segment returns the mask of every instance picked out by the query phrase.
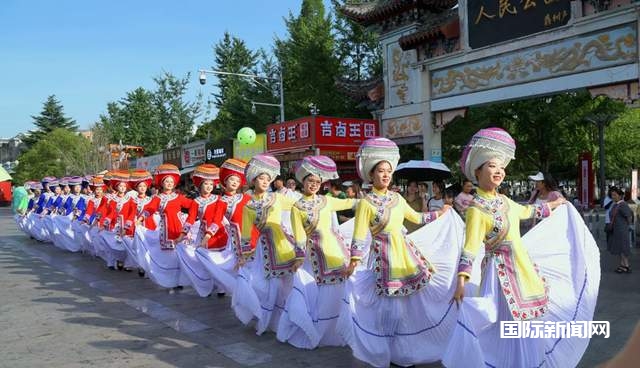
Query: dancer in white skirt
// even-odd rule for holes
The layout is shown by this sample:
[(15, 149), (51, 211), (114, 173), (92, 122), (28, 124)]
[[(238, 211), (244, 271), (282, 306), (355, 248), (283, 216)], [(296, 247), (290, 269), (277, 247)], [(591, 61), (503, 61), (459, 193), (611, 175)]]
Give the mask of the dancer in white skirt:
[(304, 249), (306, 254), (303, 266), (297, 270), (293, 277), (293, 289), (288, 298), (280, 320), (277, 335), (278, 340), (289, 343), (299, 348), (313, 349), (319, 346), (341, 346), (346, 343), (336, 330), (336, 324), (344, 295), (344, 275), (350, 256), (349, 249), (333, 218), (335, 212), (355, 208), (356, 199), (338, 199), (317, 194), (323, 182), (338, 178), (336, 164), (327, 156), (310, 156), (304, 158), (296, 167), (295, 175), (297, 180), (303, 184), (303, 195), (294, 205), (291, 211), (291, 221), (294, 238), (298, 247)]
[[(280, 162), (270, 154), (258, 154), (252, 158), (246, 167), (245, 174), (248, 181), (253, 185), (254, 191), (252, 198), (245, 206), (243, 211), (242, 238), (241, 236), (243, 258), (239, 259), (240, 269), (232, 300), (232, 307), (237, 317), (245, 324), (249, 323), (253, 317), (257, 318), (256, 331), (259, 336), (268, 328), (275, 332), (287, 297), (291, 289), (293, 268), (301, 265), (304, 259), (304, 251), (295, 246), (291, 235), (285, 233), (282, 218), (282, 211), (289, 211), (295, 201), (280, 194), (267, 191), (270, 184), (280, 172)], [(260, 232), (254, 255), (251, 249), (252, 228), (254, 224)]]
[[(48, 176), (41, 179), (42, 188), (42, 192), (33, 207), (33, 214), (30, 216), (32, 225), (31, 228), (31, 236), (32, 236), (39, 241), (46, 242), (49, 236), (44, 222), (43, 211), (45, 213), (46, 205), (54, 194), (53, 190), (56, 184), (57, 186), (56, 177)], [(51, 182), (55, 183), (53, 184), (50, 189), (49, 184)]]
[[(550, 218), (543, 221), (521, 240), (518, 223), (524, 219), (548, 217), (553, 209), (566, 202), (563, 197), (543, 204), (522, 206), (495, 191), (505, 178), (505, 168), (515, 156), (515, 142), (507, 132), (498, 128), (487, 128), (476, 133), (464, 150), (460, 163), (466, 177), (478, 184), (477, 193), (466, 213), (466, 238), (458, 269), (459, 274), (455, 300), (461, 305), (456, 329), (442, 363), (449, 367), (572, 367), (577, 365), (589, 342), (589, 338), (545, 336), (529, 338), (501, 338), (501, 322), (526, 322), (534, 333), (536, 323), (541, 331), (546, 323), (569, 323), (573, 321), (588, 321), (592, 319), (596, 301), (600, 275), (598, 250), (592, 237), (577, 211), (568, 205), (563, 206)], [(478, 290), (468, 290), (467, 280), (479, 263), (482, 273), (482, 280)], [(475, 262), (478, 256), (483, 254), (482, 262)]]
[(133, 237), (133, 214), (135, 208), (128, 195), (130, 173), (125, 170), (113, 171), (110, 180), (110, 185), (114, 193), (107, 205), (107, 212), (100, 222), (101, 232), (97, 244), (103, 250), (97, 254), (101, 255), (106, 262), (109, 269), (113, 270), (117, 269), (129, 271), (136, 263), (129, 259), (124, 244), (124, 237)]
[(58, 204), (62, 201), (61, 197), (62, 193), (62, 188), (58, 180), (53, 180), (48, 183), (49, 187), (53, 192), (47, 201), (41, 214), (41, 221), (45, 230), (44, 231), (45, 236), (43, 241), (48, 242), (52, 242), (55, 230), (55, 226), (53, 220), (57, 214), (57, 209), (56, 204)]
[(75, 222), (74, 229), (76, 233), (76, 238), (80, 240), (82, 251), (90, 254), (95, 257), (97, 251), (94, 243), (99, 236), (100, 227), (98, 225), (100, 221), (106, 214), (108, 201), (104, 192), (106, 186), (102, 177), (94, 177), (91, 181), (89, 185), (93, 194), (88, 200), (87, 207), (79, 222)]
[(75, 176), (68, 179), (68, 185), (71, 189), (71, 193), (67, 198), (60, 211), (60, 214), (54, 220), (54, 224), (58, 230), (54, 235), (53, 240), (55, 245), (60, 248), (72, 252), (76, 252), (81, 250), (81, 242), (76, 240), (76, 234), (73, 227), (73, 222), (84, 213), (86, 206), (85, 200), (81, 194), (82, 177)]
[[(209, 252), (221, 252), (227, 245), (227, 232), (222, 223), (227, 206), (218, 195), (212, 194), (213, 189), (219, 182), (219, 168), (211, 164), (201, 164), (193, 171), (193, 183), (199, 189), (200, 195), (193, 200), (181, 235), (177, 240), (176, 250), (182, 271), (190, 280), (191, 284), (201, 297), (205, 297), (211, 294), (215, 285), (209, 272), (196, 254), (196, 249), (201, 248)], [(221, 290), (217, 290), (221, 297), (225, 295)]]
[(24, 229), (25, 233), (33, 238), (33, 232), (34, 222), (37, 216), (36, 212), (36, 204), (42, 192), (42, 185), (40, 182), (32, 181), (30, 187), (30, 198), (28, 202), (27, 211), (24, 217), (25, 226)]
[[(152, 197), (147, 196), (147, 191), (152, 183), (152, 176), (147, 170), (141, 169), (134, 169), (130, 175), (130, 183), (132, 188), (136, 190), (137, 194), (130, 197), (134, 210), (129, 212), (133, 217), (127, 220), (134, 220), (133, 229), (135, 233), (135, 227), (137, 223), (136, 219), (142, 216), (145, 210), (148, 210), (147, 206), (150, 204)], [(143, 278), (146, 272), (142, 266), (145, 262), (139, 260), (141, 256), (144, 260), (144, 254), (141, 255), (132, 237), (124, 237), (124, 244), (128, 254), (128, 259), (134, 262), (138, 269), (138, 275)], [(157, 226), (156, 220), (153, 216), (149, 216), (138, 226), (142, 226), (147, 229), (154, 231)]]
[[(391, 363), (404, 366), (439, 360), (448, 341), (455, 322), (455, 314), (452, 310), (453, 276), (455, 269), (452, 264), (456, 261), (449, 256), (459, 254), (459, 244), (452, 244), (440, 254), (432, 254), (428, 261), (420, 249), (407, 237), (402, 223), (405, 219), (418, 224), (427, 224), (449, 209), (449, 205), (437, 212), (419, 213), (413, 210), (399, 194), (388, 189), (399, 158), (399, 151), (395, 143), (385, 138), (375, 138), (364, 141), (357, 154), (356, 165), (358, 173), (365, 183), (373, 182), (373, 189), (357, 204), (351, 252), (351, 260), (346, 274), (351, 274), (359, 263), (365, 248), (371, 247), (368, 264), (353, 275), (347, 283), (347, 291), (340, 314), (337, 328), (351, 348), (355, 357), (377, 367), (387, 366)], [(373, 238), (371, 244), (366, 244), (366, 233), (370, 230)]]
[(142, 216), (138, 218), (139, 224), (157, 212), (161, 215), (158, 230), (153, 231), (140, 226), (136, 226), (134, 241), (140, 255), (138, 260), (152, 281), (165, 288), (180, 288), (189, 285), (189, 279), (180, 269), (177, 255), (175, 251), (176, 241), (181, 235), (187, 215), (182, 213), (182, 209), (189, 209), (191, 205), (191, 200), (173, 190), (180, 181), (180, 172), (177, 166), (165, 163), (156, 167), (155, 178), (156, 185), (162, 188), (161, 193), (154, 197), (144, 211)]
[[(203, 247), (196, 248), (196, 254), (200, 261), (208, 270), (215, 284), (220, 289), (219, 293), (231, 293), (235, 290), (236, 280), (238, 274), (236, 266), (242, 255), (241, 243), (242, 213), (244, 206), (252, 197), (237, 191), (246, 183), (244, 172), (247, 163), (241, 160), (231, 158), (225, 161), (220, 168), (220, 178), (224, 191), (220, 199), (226, 203), (225, 221), (223, 222), (227, 236), (227, 247), (219, 251), (211, 251)], [(250, 249), (254, 249), (258, 234), (256, 227), (251, 225), (252, 231)]]

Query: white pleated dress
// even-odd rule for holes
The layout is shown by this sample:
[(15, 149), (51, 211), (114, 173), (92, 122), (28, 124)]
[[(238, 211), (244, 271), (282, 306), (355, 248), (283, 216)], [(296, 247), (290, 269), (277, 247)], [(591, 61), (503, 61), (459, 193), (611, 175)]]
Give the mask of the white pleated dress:
[[(356, 358), (376, 367), (386, 367), (392, 363), (404, 366), (440, 361), (456, 322), (456, 312), (451, 300), (455, 290), (456, 274), (456, 264), (461, 252), (464, 230), (462, 220), (453, 210), (434, 221), (435, 213), (421, 214), (414, 212), (402, 197), (389, 191), (384, 194), (374, 190), (357, 205), (352, 254), (361, 255), (363, 249), (371, 247), (367, 264), (361, 264), (347, 282), (337, 327), (338, 331), (351, 348)], [(428, 224), (408, 236), (404, 235), (402, 220), (406, 218)], [(371, 228), (372, 236), (371, 244), (365, 244), (363, 231)], [(358, 221), (362, 221), (364, 228), (358, 228)]]
[[(515, 321), (502, 289), (497, 269), (491, 265), (483, 268), (482, 283), (477, 292), (471, 287), (465, 290), (467, 296), (462, 303), (455, 330), (442, 363), (448, 367), (573, 367), (578, 364), (589, 343), (589, 338), (569, 337), (516, 338), (512, 339), (500, 338), (500, 321)], [(548, 303), (546, 312), (542, 317), (525, 321), (529, 324), (569, 323), (573, 321), (592, 321), (599, 288), (600, 275), (599, 252), (595, 241), (580, 215), (574, 207), (567, 204), (556, 209), (551, 216), (543, 220), (521, 238), (531, 260), (539, 267), (540, 275), (545, 278), (548, 289)], [(475, 262), (473, 268), (480, 269), (480, 262)], [(475, 259), (483, 259), (481, 254)]]

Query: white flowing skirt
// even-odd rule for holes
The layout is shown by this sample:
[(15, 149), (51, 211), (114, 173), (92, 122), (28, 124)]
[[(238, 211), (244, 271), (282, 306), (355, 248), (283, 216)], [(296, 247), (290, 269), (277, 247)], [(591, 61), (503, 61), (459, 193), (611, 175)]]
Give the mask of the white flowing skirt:
[[(522, 339), (500, 338), (500, 321), (513, 321), (499, 283), (493, 264), (487, 264), (484, 276), (486, 280), (477, 297), (465, 297), (461, 306), (456, 327), (443, 361), (447, 367), (548, 367), (573, 367), (578, 364), (588, 345), (589, 338), (572, 337), (559, 338), (555, 336)], [(599, 287), (600, 275), (599, 253), (596, 243), (580, 215), (573, 206), (565, 205), (555, 210), (551, 216), (538, 224), (523, 237), (524, 244), (532, 260), (537, 264), (549, 287), (549, 309), (542, 318), (528, 321), (530, 323), (547, 323), (579, 321), (590, 321), (593, 317)], [(479, 267), (481, 262), (477, 261), (473, 268)]]
[(238, 273), (235, 269), (235, 266), (237, 262), (237, 257), (233, 248), (228, 245), (223, 251), (211, 251), (202, 247), (195, 249), (195, 254), (196, 256), (212, 278), (214, 284), (220, 292), (224, 292), (230, 294), (234, 293), (236, 286), (236, 281)]
[(54, 225), (57, 229), (52, 238), (53, 242), (58, 248), (72, 252), (76, 252), (80, 250), (80, 242), (76, 240), (76, 234), (73, 227), (73, 223), (77, 222), (72, 219), (72, 215), (67, 216), (59, 215), (53, 220)]
[(275, 278), (266, 278), (264, 274), (264, 265), (262, 243), (264, 235), (261, 235), (256, 246), (255, 258), (239, 269), (235, 290), (232, 297), (232, 307), (238, 319), (244, 324), (248, 324), (253, 318), (257, 318), (256, 332), (259, 336), (268, 329), (277, 333), (279, 319), (292, 286), (292, 275), (288, 275)]
[(89, 226), (85, 223), (81, 221), (76, 220), (71, 222), (71, 226), (74, 233), (74, 237), (75, 241), (74, 244), (77, 248), (77, 250), (71, 250), (74, 251), (80, 251), (85, 252), (88, 248), (88, 244), (90, 240), (89, 235)]
[(44, 218), (45, 217), (33, 212), (28, 215), (31, 224), (30, 229), (30, 235), (39, 241), (44, 242), (48, 239), (49, 235), (48, 236), (48, 231), (44, 222)]
[(101, 239), (98, 243), (102, 251), (101, 253), (103, 258), (106, 262), (108, 267), (112, 267), (116, 266), (117, 262), (122, 262), (125, 268), (129, 268), (133, 267), (137, 264), (136, 260), (131, 258), (127, 252), (125, 244), (127, 236), (121, 236), (113, 231), (103, 230), (99, 232)]
[(355, 357), (375, 367), (385, 367), (392, 363), (403, 366), (432, 362), (440, 360), (450, 338), (457, 316), (455, 307), (451, 301), (456, 285), (457, 265), (463, 244), (464, 228), (461, 218), (453, 211), (449, 211), (446, 215), (414, 232), (409, 237), (436, 269), (426, 287), (408, 296), (392, 297), (376, 295), (376, 273), (372, 270), (373, 262), (372, 258), (366, 267), (360, 266), (346, 284), (346, 295), (343, 299), (337, 329), (351, 348)]
[(29, 226), (31, 223), (28, 218), (27, 215), (21, 216), (23, 215), (14, 214), (14, 219), (19, 230), (20, 230), (29, 235), (30, 235)]
[(53, 220), (57, 215), (55, 214), (48, 214), (50, 215), (45, 215), (41, 217), (42, 226), (43, 226), (45, 230), (45, 231), (41, 233), (45, 235), (42, 241), (47, 242), (52, 242), (53, 237), (56, 230)]
[(318, 285), (315, 280), (310, 262), (307, 257), (304, 264), (293, 276), (293, 286), (285, 305), (284, 312), (280, 318), (277, 333), (278, 341), (287, 342), (296, 347), (306, 349), (313, 349), (320, 346), (345, 346), (345, 340), (337, 332), (336, 327), (341, 307), (341, 302), (344, 297), (345, 283)]
[(201, 243), (201, 238), (197, 236), (200, 225), (200, 221), (196, 221), (191, 227), (190, 233), (185, 236), (185, 240), (177, 245), (175, 249), (182, 273), (189, 279), (192, 286), (201, 297), (206, 297), (211, 294), (214, 288), (214, 283), (212, 278), (207, 269), (196, 255), (197, 245)]
[(158, 230), (149, 230), (141, 226), (137, 226), (135, 231), (133, 243), (138, 252), (138, 265), (143, 268), (151, 280), (162, 287), (169, 288), (180, 286), (186, 286), (190, 285), (189, 278), (181, 271), (177, 254), (175, 250), (161, 250), (159, 237), (160, 235)]

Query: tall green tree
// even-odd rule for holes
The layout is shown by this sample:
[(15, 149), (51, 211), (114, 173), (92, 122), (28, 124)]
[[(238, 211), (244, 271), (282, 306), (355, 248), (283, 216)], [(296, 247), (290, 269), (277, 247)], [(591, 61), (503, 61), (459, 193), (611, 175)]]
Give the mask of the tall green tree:
[[(635, 108), (624, 111), (605, 128), (605, 174), (607, 178), (620, 179), (624, 179), (629, 178), (632, 169), (636, 169), (640, 167), (640, 132), (640, 109)], [(597, 151), (594, 146), (594, 161), (598, 156)], [(593, 143), (597, 142), (596, 138)]]
[(190, 73), (180, 79), (167, 71), (160, 76), (154, 78), (156, 85), (156, 89), (152, 95), (152, 99), (156, 114), (156, 118), (161, 132), (160, 141), (165, 148), (181, 145), (187, 143), (192, 138), (195, 122), (202, 112), (202, 96), (198, 95), (195, 101), (188, 101), (186, 95), (190, 79)]
[(32, 115), (33, 122), (37, 129), (28, 131), (30, 133), (24, 137), (24, 142), (27, 147), (31, 147), (49, 133), (58, 128), (66, 129), (72, 131), (76, 131), (78, 127), (74, 120), (65, 116), (63, 105), (57, 99), (55, 95), (50, 95), (44, 103), (43, 108), (39, 115), (35, 116)]
[(108, 102), (106, 114), (102, 114), (96, 128), (101, 129), (108, 138), (109, 143), (122, 143), (126, 145), (144, 146), (146, 154), (155, 154), (169, 147), (183, 144), (192, 139), (192, 132), (196, 119), (200, 116), (202, 109), (202, 96), (197, 96), (195, 101), (188, 101), (186, 97), (189, 81), (189, 73), (181, 79), (169, 73), (165, 73), (155, 78), (156, 88), (153, 92), (140, 87), (130, 92), (117, 102)]
[(86, 159), (93, 155), (95, 149), (89, 140), (76, 133), (64, 128), (57, 128), (44, 136), (28, 150), (19, 157), (19, 163), (15, 171), (15, 178), (17, 182), (21, 182), (32, 179), (39, 179), (45, 176), (53, 175), (59, 177), (73, 175), (82, 175), (90, 173), (94, 173), (102, 169), (95, 161)]
[(335, 16), (334, 26), (336, 42), (336, 53), (340, 66), (340, 77), (355, 81), (361, 81), (376, 77), (382, 76), (382, 51), (378, 41), (378, 35), (359, 24), (346, 17), (343, 13), (337, 10), (345, 5), (346, 0), (331, 0), (332, 6)]
[(287, 117), (295, 117), (309, 115), (309, 104), (314, 103), (323, 114), (340, 116), (353, 109), (353, 102), (336, 90), (335, 81), (340, 75), (340, 63), (336, 54), (336, 41), (332, 32), (333, 24), (331, 15), (326, 14), (324, 5), (322, 0), (303, 0), (299, 16), (294, 16), (291, 12), (285, 22), (289, 37), (285, 39), (276, 39), (275, 51), (284, 73), (285, 100)]

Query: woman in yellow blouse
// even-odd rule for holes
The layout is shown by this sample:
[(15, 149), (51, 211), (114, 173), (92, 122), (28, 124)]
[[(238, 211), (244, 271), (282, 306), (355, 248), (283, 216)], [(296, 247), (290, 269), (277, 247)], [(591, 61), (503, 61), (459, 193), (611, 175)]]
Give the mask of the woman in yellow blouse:
[[(399, 158), (398, 146), (387, 138), (374, 138), (364, 142), (357, 155), (357, 170), (364, 182), (372, 182), (374, 188), (357, 204), (351, 251), (351, 259), (346, 274), (351, 275), (370, 246), (367, 264), (359, 268), (347, 283), (347, 290), (337, 327), (339, 332), (352, 349), (355, 357), (377, 367), (387, 366), (392, 363), (404, 366), (439, 360), (455, 321), (450, 302), (440, 295), (448, 295), (453, 277), (453, 267), (442, 273), (443, 278), (433, 284), (432, 277), (438, 271), (406, 235), (403, 225), (405, 219), (418, 224), (426, 224), (435, 220), (447, 210), (449, 205), (437, 212), (419, 213), (412, 209), (401, 195), (388, 189)], [(373, 237), (369, 245), (366, 240), (368, 231)], [(453, 246), (450, 252), (458, 252)]]
[(304, 265), (294, 274), (293, 289), (285, 306), (285, 313), (281, 316), (277, 337), (281, 341), (287, 341), (294, 346), (301, 348), (312, 349), (318, 346), (343, 346), (345, 341), (336, 333), (335, 327), (339, 313), (341, 300), (344, 294), (344, 273), (349, 260), (349, 251), (334, 219), (334, 212), (354, 208), (357, 200), (353, 199), (339, 199), (316, 194), (323, 182), (338, 178), (336, 164), (327, 156), (310, 156), (304, 158), (296, 167), (296, 179), (303, 183), (304, 194), (294, 205), (291, 211), (291, 224), (297, 248), (304, 249), (306, 253)]
[[(279, 193), (267, 192), (270, 184), (280, 172), (280, 164), (276, 158), (268, 154), (258, 154), (252, 158), (245, 168), (246, 179), (253, 185), (253, 195), (243, 209), (241, 237), (242, 256), (238, 261), (238, 281), (232, 300), (232, 306), (238, 318), (247, 325), (255, 316), (258, 320), (256, 325), (257, 335), (261, 334), (268, 328), (275, 332), (277, 328), (278, 322), (292, 283), (291, 275), (304, 259), (304, 251), (295, 246), (291, 235), (286, 232), (281, 212), (291, 210), (294, 201)], [(260, 233), (255, 249), (251, 248), (252, 229), (254, 225)]]
[[(541, 204), (523, 206), (498, 193), (497, 189), (505, 178), (505, 168), (515, 155), (515, 142), (507, 132), (497, 127), (479, 130), (464, 150), (460, 165), (467, 178), (477, 183), (478, 190), (466, 212), (466, 237), (458, 268), (458, 278), (454, 300), (462, 308), (449, 349), (442, 362), (448, 367), (464, 367), (480, 365), (494, 367), (536, 367), (540, 366), (561, 367), (576, 366), (589, 339), (547, 338), (543, 335), (522, 335), (517, 338), (502, 338), (501, 322), (526, 321), (531, 324), (551, 322), (561, 321), (567, 323), (577, 316), (589, 318), (593, 316), (594, 296), (573, 290), (584, 286), (588, 280), (588, 267), (583, 267), (584, 263), (582, 245), (572, 249), (570, 244), (587, 244), (595, 249), (595, 242), (576, 240), (588, 232), (582, 221), (572, 223), (565, 210), (559, 226), (546, 221), (546, 230), (552, 233), (530, 245), (536, 254), (547, 253), (551, 255), (546, 265), (544, 256), (540, 257), (540, 268), (533, 262), (520, 235), (519, 224), (521, 220), (534, 218), (541, 219), (550, 215), (552, 210), (566, 202), (563, 198)], [(468, 289), (465, 297), (466, 284), (472, 275), (477, 255), (483, 253), (484, 257), (481, 263), (481, 282), (477, 292)], [(539, 237), (544, 227), (531, 234)], [(552, 278), (555, 284), (547, 284), (547, 277)], [(578, 236), (570, 235), (576, 227)], [(574, 278), (579, 279), (575, 284), (570, 284)], [(534, 328), (527, 332), (536, 333)], [(549, 293), (549, 287), (556, 289)]]

